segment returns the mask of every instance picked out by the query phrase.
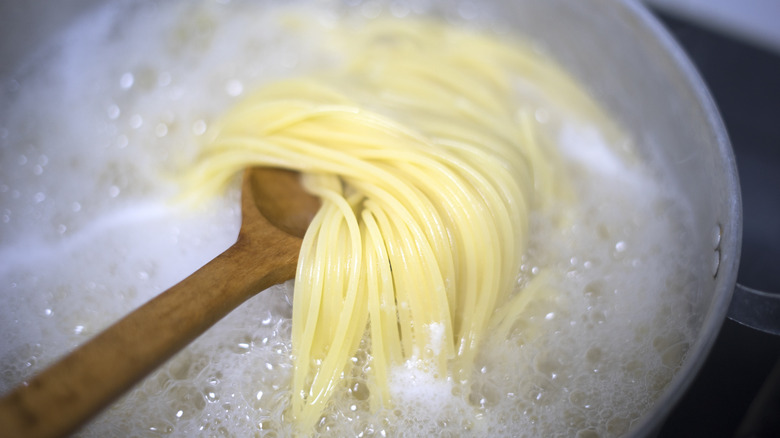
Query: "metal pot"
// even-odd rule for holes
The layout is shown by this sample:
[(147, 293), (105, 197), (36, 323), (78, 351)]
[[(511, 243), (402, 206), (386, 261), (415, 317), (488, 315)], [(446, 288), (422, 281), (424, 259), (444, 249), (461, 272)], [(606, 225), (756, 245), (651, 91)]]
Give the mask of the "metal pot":
[(692, 207), (700, 235), (689, 236), (701, 255), (711, 259), (712, 272), (696, 274), (706, 278), (693, 311), (698, 316), (699, 336), (688, 352), (685, 361), (664, 393), (631, 431), (632, 436), (650, 436), (657, 432), (665, 418), (690, 384), (703, 363), (725, 318), (735, 285), (741, 244), (742, 217), (740, 192), (734, 156), (726, 132), (715, 105), (703, 82), (684, 53), (659, 22), (640, 4), (632, 2), (552, 2), (530, 2), (535, 14), (550, 17), (547, 23), (529, 19), (518, 27), (534, 29), (528, 32), (539, 36), (549, 45), (551, 53), (560, 53), (558, 59), (590, 88), (621, 122), (641, 140), (643, 157), (666, 170), (667, 177), (673, 179)]
[[(591, 90), (592, 94), (640, 141), (642, 157), (661, 171), (680, 189), (694, 213), (698, 227), (690, 242), (709, 263), (707, 272), (695, 272), (702, 284), (692, 308), (699, 334), (676, 375), (655, 405), (630, 431), (633, 436), (652, 436), (688, 387), (704, 361), (727, 314), (735, 286), (740, 249), (742, 224), (740, 192), (734, 157), (726, 132), (717, 110), (703, 82), (684, 53), (653, 15), (640, 4), (631, 1), (595, 0), (588, 2), (524, 0), (491, 2), (488, 7), (496, 10), (499, 17), (511, 17), (516, 32), (541, 42), (545, 50)], [(96, 0), (65, 0), (54, 3), (32, 0), (25, 2), (5, 2), (0, 5), (2, 36), (0, 42), (0, 87), (12, 86), (12, 74), (29, 49), (44, 41), (87, 9), (100, 2)], [(754, 326), (764, 324), (751, 312), (773, 308), (746, 302), (762, 295), (741, 289), (732, 312), (733, 317), (750, 319), (747, 323)], [(452, 5), (441, 2), (441, 14), (452, 14)]]

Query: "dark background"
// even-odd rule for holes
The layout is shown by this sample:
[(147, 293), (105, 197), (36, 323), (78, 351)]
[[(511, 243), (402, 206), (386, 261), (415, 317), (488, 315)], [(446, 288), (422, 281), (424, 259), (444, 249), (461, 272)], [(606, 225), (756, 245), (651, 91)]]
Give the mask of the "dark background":
[[(744, 219), (742, 255), (738, 281), (744, 285), (766, 291), (780, 293), (780, 54), (685, 20), (655, 11), (693, 61), (709, 88), (725, 122), (737, 160), (743, 199)], [(675, 408), (660, 432), (660, 437), (780, 437), (780, 336), (767, 335), (727, 319), (703, 368), (682, 400)]]

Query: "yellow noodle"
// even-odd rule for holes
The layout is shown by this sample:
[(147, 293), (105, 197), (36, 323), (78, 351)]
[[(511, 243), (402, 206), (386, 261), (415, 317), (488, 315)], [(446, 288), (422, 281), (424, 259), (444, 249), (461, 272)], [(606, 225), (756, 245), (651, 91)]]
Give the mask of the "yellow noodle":
[(295, 281), (292, 340), (294, 364), (291, 413), (303, 432), (315, 427), (365, 333), (370, 337), (371, 357), (370, 395), (372, 408), (392, 405), (387, 380), (394, 367), (410, 361), (440, 377), (462, 382), (469, 379), (474, 359), (489, 330), (504, 338), (532, 298), (545, 290), (543, 278), (532, 281), (525, 291), (513, 292), (528, 233), (530, 211), (566, 196), (565, 179), (555, 152), (530, 116), (535, 107), (517, 101), (514, 87), (520, 80), (532, 84), (541, 95), (583, 119), (605, 121), (595, 104), (557, 67), (526, 47), (463, 29), (432, 22), (408, 20), (371, 20), (359, 28), (330, 30), (334, 44), (346, 61), (343, 66), (316, 75), (272, 83), (255, 92), (223, 118), (215, 135), (184, 180), (199, 193), (213, 194), (246, 167), (262, 165), (301, 170), (307, 190), (321, 198), (322, 205), (304, 237)]

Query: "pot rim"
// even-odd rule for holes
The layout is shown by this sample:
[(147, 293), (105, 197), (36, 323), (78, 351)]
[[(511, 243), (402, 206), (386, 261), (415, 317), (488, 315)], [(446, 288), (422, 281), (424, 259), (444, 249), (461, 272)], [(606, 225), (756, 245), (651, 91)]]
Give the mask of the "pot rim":
[(684, 50), (660, 21), (643, 3), (628, 0), (624, 0), (623, 4), (629, 14), (633, 14), (642, 31), (655, 39), (672, 63), (680, 72), (706, 117), (708, 128), (716, 139), (717, 154), (724, 164), (723, 173), (727, 189), (725, 193), (729, 197), (726, 215), (721, 221), (721, 238), (719, 246), (719, 262), (715, 283), (714, 297), (702, 322), (695, 342), (686, 354), (686, 358), (669, 383), (663, 394), (654, 402), (654, 406), (633, 425), (628, 434), (632, 436), (651, 436), (658, 433), (664, 421), (688, 389), (702, 367), (713, 346), (722, 326), (725, 321), (736, 283), (741, 249), (743, 219), (741, 194), (735, 157), (727, 131), (714, 100), (700, 74)]

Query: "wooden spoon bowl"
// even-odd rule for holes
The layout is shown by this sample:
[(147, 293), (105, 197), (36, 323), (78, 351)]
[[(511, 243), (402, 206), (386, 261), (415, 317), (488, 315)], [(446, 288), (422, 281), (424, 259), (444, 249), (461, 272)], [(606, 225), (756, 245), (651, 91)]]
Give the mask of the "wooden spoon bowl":
[(319, 200), (302, 190), (298, 173), (278, 169), (253, 168), (245, 170), (242, 185), (242, 224), (236, 243), (190, 276), (134, 311), (53, 365), (0, 399), (0, 435), (7, 437), (53, 437), (65, 435), (74, 431), (222, 318), (249, 298), (273, 285), (294, 278), (302, 238), (319, 206)]

